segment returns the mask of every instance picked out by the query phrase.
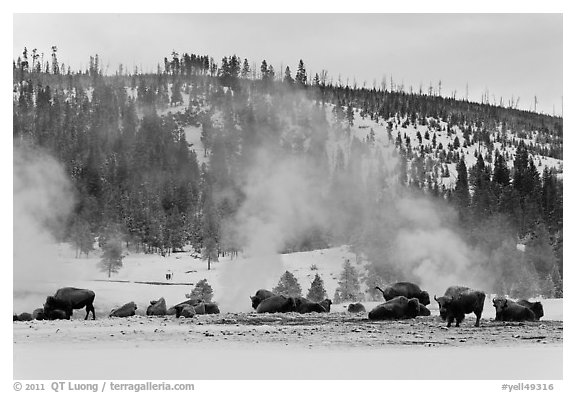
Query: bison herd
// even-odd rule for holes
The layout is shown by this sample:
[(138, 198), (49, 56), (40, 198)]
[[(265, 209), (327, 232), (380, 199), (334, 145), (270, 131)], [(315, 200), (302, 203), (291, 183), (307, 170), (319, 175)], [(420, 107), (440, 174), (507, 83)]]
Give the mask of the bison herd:
[[(383, 289), (376, 287), (382, 294), (386, 302), (377, 306), (368, 313), (368, 319), (373, 320), (393, 320), (415, 318), (419, 316), (428, 316), (432, 314), (427, 307), (430, 303), (430, 296), (417, 285), (409, 282), (398, 282)], [(445, 292), (443, 296), (433, 298), (438, 303), (441, 319), (447, 322), (447, 327), (451, 327), (454, 322), (457, 328), (464, 319), (466, 314), (473, 313), (476, 317), (475, 326), (479, 327), (486, 296), (484, 292), (460, 286), (451, 286)], [(329, 312), (331, 303), (329, 299), (316, 303), (302, 297), (291, 297), (274, 293), (265, 289), (259, 289), (254, 296), (250, 296), (253, 308), (258, 313), (279, 313), (296, 312), (300, 313), (321, 312)], [(539, 320), (543, 315), (543, 309), (540, 302), (531, 303), (525, 300), (521, 300), (517, 302), (503, 298), (495, 298), (493, 302), (496, 309), (496, 321), (530, 321)], [(357, 313), (366, 312), (364, 305), (360, 303), (351, 303), (346, 310), (351, 313)]]
[[(69, 287), (65, 287), (57, 290), (55, 294), (47, 297), (43, 307), (35, 309), (32, 314), (25, 312), (13, 315), (13, 321), (49, 320), (70, 319), (74, 309), (79, 309), (86, 308), (86, 312), (85, 321), (92, 312), (92, 319), (95, 320), (95, 310), (93, 304), (95, 298), (95, 294), (92, 290)], [(151, 316), (156, 316), (173, 315), (187, 317), (192, 317), (198, 314), (217, 314), (221, 312), (215, 303), (206, 302), (199, 300), (191, 299), (178, 304), (168, 309), (164, 298), (157, 300), (152, 300), (146, 311), (146, 315)], [(110, 311), (109, 317), (130, 317), (136, 314), (137, 306), (134, 302), (130, 302)]]
[[(415, 318), (419, 316), (428, 316), (432, 314), (427, 307), (430, 303), (430, 296), (417, 285), (409, 282), (398, 282), (383, 289), (376, 287), (382, 294), (385, 301), (368, 312), (368, 320), (393, 320)], [(74, 309), (86, 309), (85, 321), (92, 312), (92, 319), (95, 319), (94, 301), (96, 293), (87, 289), (66, 287), (60, 289), (53, 295), (47, 297), (44, 306), (35, 310), (31, 314), (26, 312), (13, 316), (14, 321), (70, 319)], [(476, 315), (475, 327), (479, 327), (486, 296), (484, 292), (460, 286), (450, 286), (441, 297), (434, 296), (434, 300), (438, 303), (440, 316), (450, 328), (454, 321), (457, 328), (464, 319), (467, 313)], [(317, 303), (300, 296), (288, 296), (261, 289), (250, 297), (252, 308), (258, 313), (329, 313), (332, 302), (329, 298)], [(496, 311), (495, 321), (537, 321), (544, 315), (542, 303), (523, 300), (515, 301), (501, 297), (496, 297), (492, 300)], [(204, 314), (220, 314), (218, 304), (195, 299), (189, 299), (167, 309), (165, 298), (156, 300), (152, 300), (146, 310), (147, 316), (160, 316), (173, 315), (186, 318)], [(136, 314), (137, 306), (133, 301), (111, 311), (108, 317), (130, 317)], [(346, 309), (351, 313), (359, 313), (366, 312), (365, 306), (360, 303), (352, 303)]]

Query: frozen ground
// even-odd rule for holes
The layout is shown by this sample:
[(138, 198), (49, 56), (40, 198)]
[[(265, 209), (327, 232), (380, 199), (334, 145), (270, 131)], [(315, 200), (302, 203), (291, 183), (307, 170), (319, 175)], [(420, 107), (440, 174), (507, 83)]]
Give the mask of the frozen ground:
[[(257, 315), (251, 311), (249, 296), (259, 288), (273, 288), (283, 270), (295, 273), (305, 294), (315, 274), (321, 274), (330, 298), (334, 292), (344, 259), (361, 268), (346, 247), (276, 256), (274, 273), (267, 272), (268, 282), (241, 273), (251, 262), (250, 258), (222, 259), (208, 271), (205, 263), (185, 253), (174, 254), (164, 258), (157, 255), (132, 254), (125, 258), (123, 269), (109, 281), (97, 268), (98, 256), (76, 259), (65, 246), (59, 252), (59, 260), (28, 279), (15, 282), (13, 304), (14, 312), (21, 313), (41, 306), (47, 296), (63, 285), (94, 289), (97, 321), (84, 321), (85, 310), (76, 310), (71, 321), (45, 321), (17, 322), (13, 324), (14, 379), (385, 379), (562, 379), (563, 329), (563, 299), (543, 299), (545, 316), (542, 321), (529, 323), (505, 323), (493, 321), (494, 311), (489, 298), (486, 303), (481, 328), (473, 328), (473, 317), (468, 315), (461, 328), (447, 329), (439, 318), (436, 302), (429, 305), (433, 315), (408, 321), (370, 322), (365, 314), (353, 315), (344, 311), (347, 304), (333, 305), (330, 314), (300, 314)], [(184, 300), (195, 282), (207, 277), (223, 314), (198, 316), (190, 320), (143, 316), (149, 301), (164, 296), (169, 306)], [(134, 300), (139, 307), (137, 316), (126, 319), (107, 318), (110, 309)], [(166, 282), (164, 275), (168, 268), (175, 273), (173, 282)], [(230, 278), (238, 284), (234, 296), (230, 296)], [(368, 311), (380, 302), (364, 302)]]
[(149, 317), (137, 316), (125, 319), (99, 319), (95, 321), (38, 321), (14, 323), (14, 379), (334, 379), (562, 379), (563, 323), (558, 321), (546, 321), (527, 323), (502, 323), (483, 319), (480, 329), (473, 327), (471, 317), (459, 328), (447, 329), (436, 315), (405, 321), (369, 321), (365, 314), (353, 315), (341, 312), (326, 314), (288, 314), (262, 315), (251, 313), (235, 313), (201, 316), (188, 320), (171, 317)]

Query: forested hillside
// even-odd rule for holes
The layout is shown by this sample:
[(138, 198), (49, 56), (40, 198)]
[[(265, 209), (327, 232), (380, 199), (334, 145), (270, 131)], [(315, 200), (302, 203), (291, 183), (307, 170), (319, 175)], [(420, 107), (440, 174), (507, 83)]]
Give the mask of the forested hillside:
[[(113, 75), (103, 73), (97, 56), (90, 59), (89, 69), (76, 72), (58, 62), (54, 46), (51, 62), (40, 61), (37, 51), (25, 52), (13, 64), (13, 127), (14, 149), (29, 151), (41, 149), (57, 159), (70, 180), (75, 197), (74, 210), (61, 220), (48, 222), (58, 240), (76, 244), (78, 255), (92, 252), (95, 238), (102, 247), (118, 239), (135, 252), (166, 254), (190, 245), (210, 263), (223, 256), (250, 251), (294, 252), (347, 244), (359, 258), (369, 260), (374, 284), (418, 278), (426, 274), (429, 259), (435, 274), (445, 258), (466, 259), (462, 267), (474, 272), (479, 280), (489, 278), (493, 291), (521, 296), (541, 295), (550, 297), (562, 295), (562, 187), (563, 118), (492, 105), (441, 97), (433, 91), (406, 92), (403, 86), (360, 88), (331, 83), (326, 74), (309, 76), (301, 59), (293, 76), (289, 67), (277, 71), (263, 60), (258, 69), (234, 55), (217, 62), (205, 55), (173, 53), (171, 59), (165, 58), (156, 73), (126, 72), (121, 68)], [(441, 251), (431, 246), (445, 240)]]

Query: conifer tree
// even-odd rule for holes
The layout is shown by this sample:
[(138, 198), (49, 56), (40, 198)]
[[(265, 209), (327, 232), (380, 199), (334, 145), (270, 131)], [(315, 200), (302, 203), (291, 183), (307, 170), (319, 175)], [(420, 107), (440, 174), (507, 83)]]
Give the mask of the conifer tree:
[[(355, 302), (356, 301), (361, 300), (359, 276), (357, 271), (351, 264), (350, 260), (347, 258), (343, 266), (343, 270), (340, 276), (338, 283), (337, 291), (339, 292), (339, 300), (342, 302), (351, 301)], [(336, 304), (336, 295), (334, 301)]]
[(301, 296), (302, 294), (301, 288), (295, 276), (290, 272), (286, 271), (281, 277), (276, 287), (272, 290), (275, 294), (288, 296), (291, 297)]
[(110, 278), (112, 273), (117, 273), (122, 266), (122, 258), (123, 260), (121, 244), (120, 240), (116, 238), (112, 238), (107, 241), (103, 246), (103, 254), (100, 261), (99, 265), (101, 270), (108, 273), (108, 278)]
[(207, 281), (207, 279), (203, 279), (198, 281), (195, 286), (191, 293), (186, 296), (188, 298), (209, 303), (212, 301), (213, 295), (213, 290)]
[(295, 79), (296, 85), (299, 87), (303, 87), (306, 85), (307, 81), (307, 77), (306, 70), (304, 64), (302, 60), (300, 60), (298, 66), (298, 68)]
[(317, 272), (315, 276), (307, 295), (306, 298), (314, 302), (319, 302), (325, 299), (327, 294), (324, 288), (324, 282)]
[(462, 156), (456, 168), (457, 172), (457, 178), (455, 187), (454, 192), (454, 196), (457, 204), (462, 211), (469, 206), (470, 202), (470, 192), (468, 184), (468, 175), (466, 165)]
[(292, 86), (294, 83), (294, 79), (292, 78), (290, 68), (287, 66), (285, 70), (284, 83), (288, 85), (288, 86)]

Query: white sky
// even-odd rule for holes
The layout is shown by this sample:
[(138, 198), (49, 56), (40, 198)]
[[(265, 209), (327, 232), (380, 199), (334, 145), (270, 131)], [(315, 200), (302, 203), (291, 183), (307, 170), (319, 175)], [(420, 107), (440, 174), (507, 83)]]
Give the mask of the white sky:
[(59, 59), (74, 68), (86, 68), (90, 56), (97, 53), (112, 73), (121, 62), (131, 72), (135, 66), (151, 71), (175, 50), (180, 53), (208, 54), (220, 62), (222, 56), (236, 54), (259, 65), (264, 58), (275, 67), (277, 73), (288, 65), (294, 73), (299, 59), (303, 59), (310, 76), (326, 68), (335, 83), (341, 75), (342, 82), (373, 85), (375, 79), (378, 86), (384, 75), (405, 86), (426, 91), (431, 81), (435, 88), (441, 79), (443, 96), (456, 90), (457, 97), (463, 98), (468, 83), (470, 100), (478, 100), (487, 88), (490, 92), (490, 98), (507, 103), (512, 96), (520, 98), (520, 108), (527, 109), (533, 108), (534, 96), (538, 97), (538, 111), (561, 114), (562, 96), (562, 45), (563, 21), (562, 14), (14, 14), (13, 57), (19, 56), (24, 46), (35, 48), (49, 56), (51, 45), (57, 45)]

